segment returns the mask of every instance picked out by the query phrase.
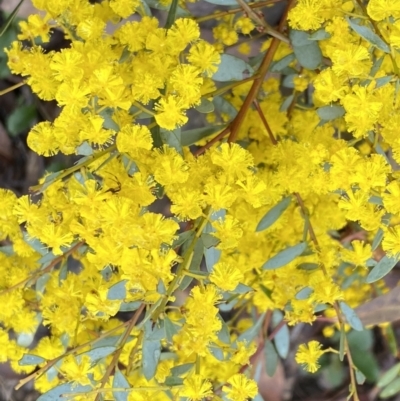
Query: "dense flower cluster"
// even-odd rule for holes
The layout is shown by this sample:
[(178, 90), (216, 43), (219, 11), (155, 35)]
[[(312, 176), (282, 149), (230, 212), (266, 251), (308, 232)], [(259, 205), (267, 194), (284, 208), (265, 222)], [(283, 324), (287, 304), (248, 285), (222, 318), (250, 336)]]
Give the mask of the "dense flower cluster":
[[(29, 132), (28, 146), (40, 155), (49, 156), (59, 153), (84, 155), (74, 168), (42, 178), (40, 201), (28, 195), (18, 197), (8, 190), (1, 190), (0, 237), (6, 245), (0, 249), (0, 309), (2, 361), (8, 359), (16, 371), (30, 373), (38, 364), (44, 373), (34, 383), (43, 393), (63, 383), (73, 383), (72, 390), (88, 393), (83, 399), (97, 399), (103, 388), (109, 389), (107, 399), (113, 399), (112, 387), (130, 388), (128, 400), (168, 400), (170, 395), (195, 400), (223, 394), (229, 400), (245, 400), (258, 394), (255, 381), (243, 374), (258, 346), (250, 318), (227, 326), (219, 313), (233, 308), (263, 319), (265, 311), (282, 310), (287, 324), (312, 323), (323, 309), (328, 317), (338, 313), (339, 300), (354, 308), (370, 296), (372, 287), (364, 281), (371, 267), (377, 265), (375, 250), (380, 246), (394, 260), (400, 256), (400, 177), (396, 171), (400, 158), (398, 82), (400, 35), (400, 7), (383, 0), (371, 0), (365, 10), (346, 0), (299, 0), (287, 15), (291, 31), (312, 34), (322, 53), (320, 68), (308, 69), (298, 63), (295, 44), (280, 42), (272, 62), (281, 74), (293, 93), (289, 98), (282, 96), (279, 78), (271, 77), (262, 83), (256, 107), (248, 109), (235, 142), (217, 144), (196, 157), (185, 143), (205, 145), (202, 137), (189, 142), (190, 131), (180, 130), (189, 121), (185, 112), (215, 98), (207, 118), (217, 135), (241, 111), (253, 82), (248, 79), (230, 85), (222, 97), (211, 77), (225, 66), (221, 63), (224, 47), (238, 42), (238, 33), (249, 34), (256, 29), (255, 21), (242, 13), (225, 16), (214, 30), (214, 44), (201, 39), (199, 24), (191, 17), (176, 18), (163, 28), (155, 17), (143, 16), (137, 22), (125, 19), (134, 13), (143, 14), (143, 3), (138, 0), (68, 1), (33, 0), (34, 5), (44, 12), (21, 23), (20, 39), (7, 50), (10, 70), (21, 75), (42, 100), (56, 100), (62, 111), (53, 122), (40, 122)], [(301, 347), (295, 359), (313, 373), (323, 352), (318, 342)], [(67, 49), (47, 52), (37, 42), (46, 43), (55, 27), (63, 30), (72, 43)], [(9, 330), (20, 336), (33, 335), (41, 322), (52, 331), (32, 349), (8, 337)], [(167, 214), (156, 213), (152, 207), (163, 196), (171, 203)], [(340, 231), (351, 223), (358, 235), (341, 241)], [(128, 323), (121, 324), (119, 312), (138, 311)], [(374, 41), (368, 41), (355, 26), (369, 27)], [(264, 41), (259, 52), (268, 52), (276, 38)], [(26, 353), (36, 356), (35, 364), (20, 363)], [(71, 271), (67, 264), (73, 259), (79, 262), (79, 270)], [(177, 296), (194, 283), (185, 300)], [(106, 27), (119, 23), (111, 35)], [(206, 270), (200, 267), (204, 255)]]

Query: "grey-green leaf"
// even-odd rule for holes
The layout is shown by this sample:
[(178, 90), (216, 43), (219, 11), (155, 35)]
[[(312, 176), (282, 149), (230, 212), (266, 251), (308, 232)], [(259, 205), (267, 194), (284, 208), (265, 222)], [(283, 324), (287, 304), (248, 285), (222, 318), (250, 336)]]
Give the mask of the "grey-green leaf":
[(400, 392), (400, 378), (397, 378), (394, 380), (383, 389), (379, 395), (379, 397), (384, 399), (389, 398), (396, 394)]
[(384, 52), (389, 54), (390, 52), (390, 47), (376, 34), (372, 31), (369, 27), (356, 24), (352, 19), (348, 18), (346, 18), (351, 28), (363, 38)]
[(201, 140), (207, 137), (217, 133), (219, 131), (225, 128), (225, 124), (224, 126), (220, 126), (216, 125), (218, 126), (210, 126), (183, 131), (181, 134), (181, 142), (182, 146), (188, 146), (192, 145)]
[(123, 280), (119, 282), (118, 282), (109, 288), (107, 295), (107, 299), (112, 300), (122, 300), (126, 298), (126, 284), (128, 280)]
[(261, 268), (265, 270), (270, 270), (279, 268), (284, 266), (291, 262), (297, 257), (301, 255), (305, 250), (307, 246), (306, 242), (302, 242), (298, 244), (287, 248), (277, 254), (267, 261)]
[(397, 363), (386, 372), (384, 374), (379, 380), (376, 385), (381, 388), (382, 388), (386, 386), (398, 376), (400, 372), (400, 363)]
[(264, 354), (266, 362), (266, 372), (271, 378), (275, 373), (276, 369), (278, 365), (279, 358), (274, 346), (271, 341), (267, 340), (266, 340), (264, 348)]
[(217, 72), (212, 77), (214, 81), (223, 82), (234, 80), (234, 81), (238, 81), (252, 75), (254, 71), (252, 67), (240, 58), (227, 54), (222, 54), (221, 59)]
[(237, 340), (240, 341), (247, 341), (247, 343), (249, 343), (254, 340), (254, 339), (257, 335), (263, 323), (265, 315), (265, 313), (262, 313), (264, 314), (260, 315), (256, 323), (251, 327), (239, 336)]
[(322, 62), (322, 53), (317, 42), (315, 41), (310, 44), (306, 46), (298, 47), (294, 47), (293, 49), (297, 59), (301, 66), (307, 69), (311, 70), (315, 70)]
[[(124, 388), (128, 389), (130, 388), (130, 384), (129, 383), (125, 377), (120, 371), (117, 367), (116, 369), (113, 380), (113, 388)], [(129, 393), (127, 392), (116, 391), (112, 393), (114, 394), (115, 401), (127, 401)]]
[(150, 340), (144, 339), (142, 349), (142, 364), (143, 374), (148, 381), (153, 378), (155, 374), (160, 357), (161, 353), (161, 341), (157, 340)]
[(290, 54), (275, 62), (271, 65), (270, 70), (272, 72), (279, 72), (288, 66), (289, 66), (290, 63), (296, 59), (294, 58), (296, 58), (294, 53), (290, 53)]
[(295, 296), (296, 300), (304, 300), (309, 298), (310, 296), (314, 291), (312, 288), (308, 287), (304, 287), (298, 292), (297, 292)]
[(382, 278), (388, 274), (393, 268), (397, 263), (400, 259), (393, 257), (389, 257), (385, 255), (375, 266), (369, 273), (367, 277), (366, 278), (366, 283), (372, 283)]
[(178, 333), (178, 326), (175, 325), (168, 317), (169, 316), (165, 316), (164, 319), (164, 327), (166, 335), (167, 340), (172, 343), (172, 339), (174, 335)]
[(291, 196), (288, 196), (283, 198), (280, 202), (273, 207), (266, 213), (257, 226), (256, 231), (257, 232), (263, 231), (264, 230), (268, 228), (278, 220), (278, 219), (288, 207), (290, 205), (291, 201)]
[(211, 101), (206, 98), (201, 98), (201, 102), (200, 105), (195, 106), (195, 108), (198, 112), (206, 114), (214, 111), (214, 105)]
[(361, 321), (354, 310), (348, 305), (343, 301), (340, 301), (340, 308), (344, 315), (348, 323), (353, 329), (357, 331), (360, 331), (365, 330)]
[(182, 147), (181, 142), (181, 130), (182, 129), (178, 128), (172, 131), (169, 131), (165, 129), (161, 128), (160, 131), (160, 136), (163, 143), (173, 148), (179, 153), (183, 155)]
[(80, 356), (85, 355), (90, 357), (91, 363), (94, 363), (110, 355), (116, 350), (116, 346), (105, 346), (103, 347), (99, 347), (79, 355)]
[(44, 358), (36, 355), (30, 354), (25, 354), (22, 358), (22, 359), (18, 361), (18, 364), (21, 366), (37, 365), (46, 361)]
[(73, 393), (85, 393), (90, 391), (94, 388), (90, 385), (80, 385), (75, 382), (68, 382), (70, 383), (65, 383), (58, 386), (52, 389), (46, 393), (41, 395), (36, 401), (47, 401), (62, 400), (63, 395), (69, 393), (75, 394)]
[[(284, 359), (288, 356), (290, 345), (290, 335), (289, 330), (286, 324), (279, 329), (274, 338), (275, 347), (280, 357)], [(278, 310), (274, 310), (272, 317), (272, 324), (274, 328), (282, 321), (283, 317), (282, 312)]]
[(342, 117), (345, 113), (345, 109), (341, 106), (333, 105), (327, 105), (329, 106), (324, 106), (317, 109), (317, 113), (321, 120), (327, 121), (334, 120), (334, 119)]

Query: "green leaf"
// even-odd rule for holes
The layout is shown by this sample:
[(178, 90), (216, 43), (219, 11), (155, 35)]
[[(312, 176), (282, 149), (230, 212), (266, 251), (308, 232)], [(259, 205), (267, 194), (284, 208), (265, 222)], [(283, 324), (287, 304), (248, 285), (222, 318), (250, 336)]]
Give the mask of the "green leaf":
[(183, 156), (183, 154), (181, 142), (181, 130), (182, 129), (178, 128), (172, 131), (169, 131), (165, 129), (161, 128), (160, 131), (160, 136), (163, 143), (173, 148), (180, 154)]
[(356, 33), (369, 42), (384, 52), (390, 54), (390, 47), (376, 34), (368, 27), (356, 24), (352, 19), (348, 18), (346, 18), (346, 19), (350, 26)]
[(257, 232), (263, 231), (264, 230), (268, 228), (278, 220), (278, 219), (288, 207), (290, 205), (291, 201), (291, 196), (288, 196), (283, 198), (280, 202), (273, 207), (266, 213), (257, 226), (256, 231)]
[(32, 127), (37, 116), (36, 107), (32, 105), (21, 105), (12, 112), (7, 119), (7, 129), (9, 133), (13, 136), (15, 136), (27, 130)]
[(24, 354), (24, 356), (18, 362), (19, 365), (22, 366), (36, 365), (46, 362), (46, 361), (47, 360), (42, 357), (36, 355), (30, 354)]
[(304, 300), (309, 298), (310, 296), (314, 291), (312, 288), (308, 287), (305, 287), (300, 290), (300, 291), (296, 293), (295, 298), (297, 300)]
[(344, 315), (348, 323), (354, 330), (359, 331), (363, 331), (364, 329), (363, 325), (361, 321), (358, 317), (355, 311), (348, 305), (343, 301), (340, 301), (339, 304), (340, 304), (340, 308)]
[(218, 339), (222, 342), (226, 344), (230, 344), (231, 342), (230, 334), (229, 329), (227, 325), (220, 315), (219, 313), (217, 316), (221, 323), (221, 328), (217, 335), (218, 335)]
[(293, 30), (290, 30), (289, 38), (290, 36), (291, 45), (294, 47), (301, 47), (308, 46), (310, 43), (310, 36), (307, 32), (299, 30), (292, 29)]
[(270, 72), (279, 72), (288, 66), (289, 66), (290, 63), (296, 59), (294, 53), (291, 53), (281, 59), (273, 63), (272, 64), (270, 68)]
[(259, 316), (259, 317), (257, 321), (254, 325), (244, 332), (238, 337), (237, 341), (247, 341), (247, 343), (249, 343), (255, 339), (263, 323), (265, 317), (265, 313), (264, 313)]
[[(284, 359), (288, 356), (290, 345), (290, 335), (289, 330), (286, 324), (279, 329), (274, 338), (275, 347), (280, 357)], [(272, 326), (275, 327), (283, 320), (283, 316), (282, 312), (278, 310), (274, 310), (272, 317)]]
[(292, 94), (286, 98), (281, 105), (279, 109), (280, 112), (284, 112), (288, 110), (289, 107), (293, 101), (294, 98), (294, 94)]
[(303, 242), (296, 245), (288, 247), (274, 256), (265, 263), (262, 267), (263, 270), (270, 270), (279, 268), (284, 266), (293, 261), (297, 257), (301, 255), (305, 251), (307, 244)]
[(324, 106), (317, 109), (317, 113), (319, 116), (321, 120), (328, 121), (334, 120), (334, 119), (342, 117), (345, 113), (345, 109), (341, 106), (333, 105), (327, 105), (329, 106)]
[(222, 54), (220, 63), (217, 71), (212, 77), (213, 80), (218, 82), (237, 81), (243, 80), (245, 78), (252, 75), (254, 71), (252, 67), (240, 58), (227, 54)]
[(174, 386), (181, 386), (183, 383), (183, 379), (175, 376), (168, 376), (166, 379), (164, 384), (167, 386), (173, 387)]
[(201, 236), (201, 238), (203, 242), (205, 248), (209, 248), (214, 247), (221, 241), (218, 238), (208, 233), (203, 233)]
[(161, 353), (161, 340), (151, 340), (144, 338), (142, 346), (142, 366), (143, 374), (148, 381), (153, 378), (155, 374), (160, 357)]
[(191, 370), (194, 366), (194, 364), (192, 363), (188, 363), (180, 365), (179, 365), (172, 368), (171, 370), (171, 374), (174, 376), (180, 376), (186, 373)]
[(282, 81), (282, 86), (286, 87), (284, 88), (294, 89), (295, 85), (294, 82), (294, 78), (297, 77), (298, 77), (298, 73), (294, 73), (296, 74), (290, 74), (285, 76)]
[(126, 283), (129, 281), (125, 279), (119, 282), (118, 282), (110, 287), (107, 294), (107, 299), (112, 300), (122, 300), (126, 298)]
[(221, 126), (216, 125), (218, 126), (211, 126), (200, 128), (193, 129), (181, 132), (181, 145), (184, 146), (189, 146), (194, 144), (207, 137), (217, 133), (225, 128), (225, 125)]
[(65, 383), (58, 386), (52, 389), (46, 393), (41, 395), (36, 401), (49, 401), (62, 400), (64, 395), (70, 393), (74, 394), (75, 393), (86, 393), (92, 390), (94, 388), (90, 385), (80, 385), (75, 382), (68, 382), (70, 383)]
[(179, 234), (177, 238), (174, 241), (172, 245), (172, 248), (176, 248), (179, 247), (189, 240), (190, 240), (194, 237), (194, 233), (193, 230), (188, 230), (190, 231), (185, 231)]
[(378, 388), (382, 388), (386, 386), (391, 382), (399, 375), (400, 371), (400, 362), (394, 365), (394, 366), (384, 373), (377, 383)]
[(310, 35), (303, 31), (295, 30), (291, 30), (289, 34), (294, 53), (299, 63), (304, 67), (308, 69), (313, 70), (317, 68), (321, 64), (322, 60), (322, 53), (319, 47), (318, 42), (314, 40), (310, 40)]
[(253, 292), (254, 290), (253, 288), (244, 284), (240, 283), (239, 283), (235, 289), (231, 291), (232, 293), (237, 294), (246, 294), (250, 292)]
[(204, 253), (207, 271), (212, 272), (214, 265), (219, 261), (221, 254), (221, 250), (214, 248), (216, 247), (212, 247), (210, 248), (206, 248)]
[(213, 100), (214, 105), (216, 110), (221, 114), (227, 114), (230, 118), (232, 120), (235, 118), (238, 112), (234, 106), (228, 101), (221, 96), (215, 96)]
[(89, 156), (93, 154), (93, 149), (88, 142), (89, 141), (84, 141), (83, 143), (76, 148), (76, 154), (78, 155)]
[(176, 325), (165, 315), (164, 320), (164, 327), (167, 339), (171, 344), (173, 340), (172, 339), (174, 335), (178, 333), (178, 331), (179, 327)]
[(138, 309), (140, 307), (141, 303), (140, 301), (135, 301), (131, 302), (121, 303), (121, 305), (119, 311), (124, 312), (130, 311), (134, 311)]
[(180, 0), (172, 0), (167, 17), (167, 19), (164, 28), (166, 29), (170, 29), (174, 23), (176, 18), (177, 9), (179, 1)]
[(297, 59), (301, 66), (307, 69), (311, 70), (315, 70), (322, 62), (322, 53), (319, 47), (317, 42), (312, 42), (309, 45), (300, 47), (294, 47), (293, 49)]
[[(124, 388), (128, 389), (131, 387), (129, 383), (125, 377), (117, 367), (114, 374), (114, 375), (112, 388)], [(115, 401), (127, 401), (128, 399), (129, 393), (127, 392), (116, 391), (112, 393), (114, 394)]]
[(366, 283), (372, 283), (382, 278), (388, 274), (398, 262), (400, 258), (394, 257), (388, 257), (386, 254), (375, 266), (369, 273), (367, 277), (366, 278)]
[(304, 262), (306, 263), (302, 263), (297, 266), (297, 269), (309, 271), (315, 270), (320, 266), (316, 263), (310, 263)]
[(194, 248), (193, 256), (190, 265), (189, 270), (191, 271), (195, 271), (200, 270), (200, 265), (203, 258), (204, 252), (204, 247), (203, 243), (201, 239), (199, 239), (196, 243), (195, 247)]
[(400, 378), (397, 378), (392, 382), (380, 392), (379, 397), (385, 399), (385, 398), (389, 398), (399, 393), (400, 391)]
[(116, 346), (107, 346), (103, 347), (99, 347), (78, 355), (78, 357), (80, 357), (84, 355), (89, 356), (90, 359), (92, 364), (110, 355), (116, 350)]
[(372, 251), (375, 251), (377, 249), (381, 242), (383, 238), (384, 233), (382, 229), (380, 227), (376, 234), (372, 242)]
[(279, 358), (274, 346), (273, 345), (271, 341), (267, 340), (265, 341), (264, 350), (264, 354), (266, 362), (266, 373), (271, 377), (275, 374), (278, 364)]
[(212, 345), (210, 345), (208, 349), (213, 356), (219, 361), (224, 361), (225, 359), (224, 353), (222, 349), (216, 345), (212, 343)]
[(389, 76), (386, 76), (380, 77), (376, 79), (375, 78), (376, 85), (375, 87), (376, 89), (385, 85), (390, 82), (393, 78), (393, 75)]
[(331, 37), (331, 34), (327, 32), (322, 28), (309, 35), (309, 40), (315, 40), (320, 41), (318, 40), (323, 40), (327, 39)]
[(214, 104), (209, 100), (208, 99), (203, 97), (202, 99), (201, 97), (201, 101), (200, 105), (195, 106), (195, 109), (199, 112), (205, 114), (213, 112), (215, 108), (214, 109)]
[(361, 385), (365, 382), (366, 378), (366, 377), (359, 369), (355, 369), (355, 373), (357, 384)]
[(0, 36), (1, 36), (5, 33), (7, 29), (10, 25), (16, 16), (18, 11), (24, 0), (20, 0), (20, 1), (13, 10), (8, 17), (0, 31)]

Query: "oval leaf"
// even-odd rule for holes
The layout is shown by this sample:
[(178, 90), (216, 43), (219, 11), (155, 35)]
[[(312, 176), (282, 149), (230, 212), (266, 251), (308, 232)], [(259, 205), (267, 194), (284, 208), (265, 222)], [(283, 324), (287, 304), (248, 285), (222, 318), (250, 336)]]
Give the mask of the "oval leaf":
[(379, 395), (379, 397), (385, 399), (385, 398), (389, 398), (396, 394), (400, 392), (400, 378), (396, 378), (395, 380), (390, 383), (387, 387), (385, 387)]
[(319, 116), (321, 120), (327, 121), (334, 120), (334, 119), (342, 117), (345, 113), (344, 107), (340, 106), (332, 105), (333, 106), (328, 105), (317, 109), (317, 113)]
[[(128, 389), (130, 388), (130, 384), (129, 383), (125, 377), (120, 371), (117, 367), (114, 375), (113, 384), (113, 388), (124, 388)], [(129, 393), (128, 392), (115, 391), (113, 394), (115, 398), (116, 401), (127, 401)]]
[(350, 26), (356, 33), (369, 42), (381, 50), (386, 53), (390, 53), (390, 47), (377, 35), (369, 28), (368, 27), (356, 24), (352, 19), (346, 18)]
[(247, 77), (252, 75), (254, 71), (251, 66), (241, 59), (224, 53), (221, 57), (221, 61), (218, 68), (217, 72), (212, 76), (213, 80), (220, 82), (224, 82), (233, 80), (236, 81), (241, 80)]
[(80, 356), (85, 355), (89, 356), (91, 363), (93, 363), (108, 356), (113, 353), (116, 349), (116, 347), (114, 346), (103, 346), (105, 347), (100, 347), (96, 348), (84, 353), (78, 355)]
[(287, 248), (282, 251), (274, 256), (263, 265), (261, 269), (267, 270), (276, 269), (285, 266), (303, 253), (307, 246), (308, 245), (304, 242), (295, 245)]
[(377, 383), (378, 387), (382, 388), (386, 386), (391, 382), (399, 375), (400, 371), (400, 363), (397, 363), (391, 368), (381, 377)]
[(153, 378), (155, 374), (160, 357), (161, 353), (161, 341), (157, 340), (150, 340), (144, 339), (142, 349), (142, 364), (143, 374), (148, 381)]
[(18, 364), (21, 366), (37, 365), (46, 361), (47, 360), (39, 356), (30, 354), (25, 354), (22, 359), (18, 361)]
[(126, 298), (126, 282), (129, 280), (123, 280), (119, 282), (110, 287), (107, 294), (107, 299), (112, 300), (122, 300)]
[(372, 283), (382, 278), (388, 274), (393, 268), (397, 263), (399, 259), (394, 257), (389, 257), (385, 255), (375, 266), (372, 270), (371, 270), (366, 278), (366, 283)]
[(288, 207), (291, 201), (291, 196), (290, 196), (283, 198), (280, 202), (269, 210), (261, 220), (257, 226), (256, 231), (257, 232), (263, 231), (264, 230), (270, 227), (283, 213)]
[(266, 340), (264, 348), (264, 352), (266, 363), (266, 373), (271, 377), (274, 375), (278, 365), (279, 358), (274, 346), (273, 345), (269, 340)]
[(308, 287), (303, 287), (295, 296), (295, 298), (298, 300), (304, 300), (309, 298), (310, 296), (314, 291), (312, 288)]
[(322, 62), (322, 53), (318, 45), (318, 42), (315, 41), (310, 44), (306, 46), (298, 47), (294, 47), (293, 50), (300, 65), (307, 69), (311, 70), (315, 70)]
[(354, 310), (344, 302), (342, 300), (340, 303), (340, 308), (344, 315), (348, 323), (353, 329), (357, 331), (361, 331), (365, 329), (364, 328), (363, 325), (361, 321)]
[(62, 384), (52, 389), (38, 398), (37, 401), (47, 401), (62, 400), (64, 395), (70, 393), (85, 393), (90, 391), (94, 388), (90, 385), (80, 385), (75, 382), (68, 383)]

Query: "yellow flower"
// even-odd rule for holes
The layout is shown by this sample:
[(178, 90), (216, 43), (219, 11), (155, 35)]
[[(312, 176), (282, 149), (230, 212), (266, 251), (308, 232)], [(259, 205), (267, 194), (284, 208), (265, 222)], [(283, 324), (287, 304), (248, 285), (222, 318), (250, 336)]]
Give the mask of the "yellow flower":
[(209, 397), (213, 395), (212, 384), (201, 375), (196, 374), (184, 379), (183, 384), (183, 388), (180, 394), (183, 397), (187, 397), (189, 401), (202, 401), (205, 397)]
[(309, 344), (304, 344), (300, 345), (296, 354), (295, 358), (296, 362), (303, 365), (306, 370), (311, 373), (315, 373), (319, 369), (320, 365), (319, 366), (318, 361), (321, 356), (325, 352), (320, 349), (323, 346), (317, 341), (314, 340), (307, 343)]
[(234, 401), (245, 401), (249, 398), (253, 398), (257, 395), (258, 391), (257, 385), (255, 381), (247, 378), (244, 374), (236, 374), (227, 381), (228, 385), (223, 386), (222, 390), (225, 392), (228, 399)]

